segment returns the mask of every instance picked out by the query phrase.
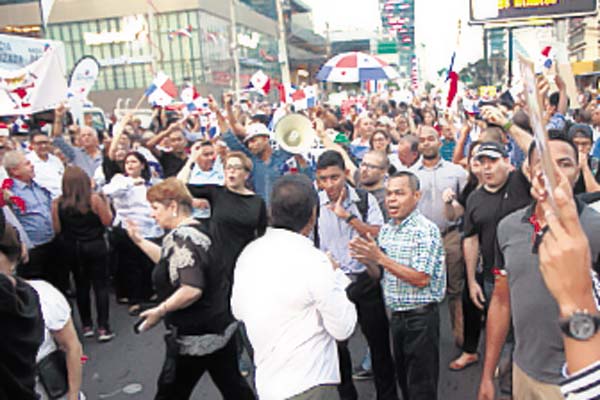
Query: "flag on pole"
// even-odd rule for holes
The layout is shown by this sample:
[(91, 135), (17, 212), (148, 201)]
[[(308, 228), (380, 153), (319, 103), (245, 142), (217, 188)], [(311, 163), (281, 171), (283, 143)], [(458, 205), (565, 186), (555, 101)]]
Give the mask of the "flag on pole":
[(150, 103), (159, 106), (165, 106), (171, 103), (178, 93), (177, 87), (169, 77), (161, 71), (162, 72), (158, 72), (152, 83), (145, 92), (145, 95)]
[(246, 89), (254, 90), (265, 96), (269, 93), (270, 89), (270, 78), (260, 70), (253, 74), (248, 85)]
[(168, 36), (169, 40), (174, 40), (172, 39), (176, 37), (187, 38), (192, 38), (192, 33), (191, 35), (192, 30), (192, 26), (188, 25), (187, 27), (172, 31), (169, 32)]
[(293, 103), (293, 101), (292, 94), (296, 91), (296, 87), (290, 84), (278, 84), (279, 97), (281, 105), (282, 104), (289, 104)]
[(49, 16), (51, 12), (55, 0), (40, 0), (40, 9), (42, 26), (46, 29), (47, 24)]
[(313, 107), (316, 105), (317, 92), (315, 86), (310, 86), (295, 90), (291, 95), (293, 102), (294, 110), (298, 111)]
[(450, 83), (447, 97), (447, 101), (446, 106), (450, 108), (458, 91), (458, 85), (459, 75), (453, 70), (456, 54), (456, 50), (452, 55), (451, 60), (446, 79), (446, 82), (450, 81)]

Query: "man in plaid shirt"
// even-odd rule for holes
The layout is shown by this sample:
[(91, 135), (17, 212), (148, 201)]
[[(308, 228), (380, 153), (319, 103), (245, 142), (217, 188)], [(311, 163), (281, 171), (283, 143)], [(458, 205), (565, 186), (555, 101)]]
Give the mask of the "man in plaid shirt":
[(413, 400), (437, 398), (437, 389), (439, 365), (439, 316), (438, 303), (444, 299), (446, 284), (443, 243), (439, 229), (435, 224), (423, 216), (417, 208), (421, 193), (418, 179), (412, 172), (404, 171), (393, 174), (387, 182), (385, 203), (391, 220), (381, 228), (376, 242), (371, 236), (355, 238), (350, 244), (353, 257), (366, 265), (371, 276), (382, 281), (385, 303), (392, 316), (390, 323), (397, 374), (403, 399)]

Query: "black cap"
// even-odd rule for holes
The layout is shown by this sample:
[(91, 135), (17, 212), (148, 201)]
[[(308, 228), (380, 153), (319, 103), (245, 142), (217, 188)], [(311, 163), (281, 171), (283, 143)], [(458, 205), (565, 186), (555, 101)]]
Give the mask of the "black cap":
[(593, 141), (593, 132), (590, 126), (586, 124), (575, 124), (570, 127), (568, 134), (569, 139), (573, 139), (576, 135), (578, 136), (582, 136), (588, 138)]
[(507, 157), (507, 153), (505, 147), (501, 144), (497, 142), (485, 142), (480, 144), (475, 155), (475, 159), (479, 159), (483, 157), (488, 157), (493, 159), (497, 159)]

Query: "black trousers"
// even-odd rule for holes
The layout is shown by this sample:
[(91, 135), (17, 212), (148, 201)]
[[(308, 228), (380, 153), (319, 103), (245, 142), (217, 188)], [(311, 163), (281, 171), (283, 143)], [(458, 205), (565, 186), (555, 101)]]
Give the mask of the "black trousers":
[(439, 312), (437, 304), (432, 304), (421, 312), (393, 312), (390, 323), (396, 369), (403, 400), (432, 400), (437, 399), (437, 390), (439, 374), (439, 345), (440, 329)]
[(462, 303), (463, 309), (464, 334), (463, 351), (469, 353), (473, 354), (477, 352), (484, 317), (487, 312), (490, 299), (485, 292), (483, 274), (481, 273), (476, 273), (475, 277), (477, 282), (484, 292), (484, 296), (486, 297), (485, 309), (483, 310), (479, 309), (472, 301), (470, 295), (468, 285), (465, 285), (463, 292), (463, 299)]
[(226, 346), (214, 353), (202, 356), (186, 356), (172, 353), (177, 351), (171, 347), (167, 338), (167, 352), (164, 364), (158, 382), (158, 390), (154, 400), (184, 400), (189, 398), (200, 378), (208, 371), (213, 381), (221, 393), (224, 400), (255, 400), (255, 396), (247, 382), (239, 373), (237, 359), (236, 341), (232, 338)]
[(76, 289), (76, 297), (78, 309), (81, 320), (83, 326), (89, 327), (93, 326), (92, 322), (91, 311), (90, 291), (93, 287), (97, 316), (97, 324), (98, 328), (109, 329), (109, 280), (107, 260), (108, 254), (108, 250), (104, 238), (85, 242), (64, 240), (62, 248), (65, 259), (74, 274)]
[(59, 240), (56, 238), (49, 242), (35, 247), (29, 250), (29, 259), (27, 263), (20, 263), (17, 267), (17, 275), (25, 279), (39, 279), (46, 280), (58, 289), (65, 295), (69, 288), (69, 270), (68, 265), (64, 263), (59, 251), (60, 245)]
[[(356, 281), (350, 284), (347, 289), (348, 298), (355, 304), (357, 310), (358, 322), (365, 337), (371, 352), (374, 381), (378, 400), (398, 400), (397, 395), (393, 360), (391, 354), (388, 319), (386, 313), (381, 287), (378, 281), (371, 279), (365, 271), (357, 277)], [(341, 380), (338, 390), (341, 400), (356, 400), (358, 396), (352, 378), (352, 364), (347, 341), (338, 342), (338, 350), (340, 366)]]
[(127, 295), (130, 304), (137, 304), (150, 298), (152, 294), (152, 286), (151, 275), (154, 264), (147, 256), (129, 237), (124, 229), (116, 227), (113, 230), (113, 242), (118, 253), (118, 270), (115, 278), (120, 281), (117, 285), (122, 284), (126, 287)]

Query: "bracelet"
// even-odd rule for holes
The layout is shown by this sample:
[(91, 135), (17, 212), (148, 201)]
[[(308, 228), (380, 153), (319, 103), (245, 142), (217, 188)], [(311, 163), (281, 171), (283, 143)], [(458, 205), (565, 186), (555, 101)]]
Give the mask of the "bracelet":
[(352, 214), (350, 214), (345, 220), (346, 223), (350, 223), (353, 219), (357, 218), (356, 215)]
[(513, 125), (513, 122), (509, 120), (502, 126), (502, 128), (503, 130), (507, 132), (508, 132)]

